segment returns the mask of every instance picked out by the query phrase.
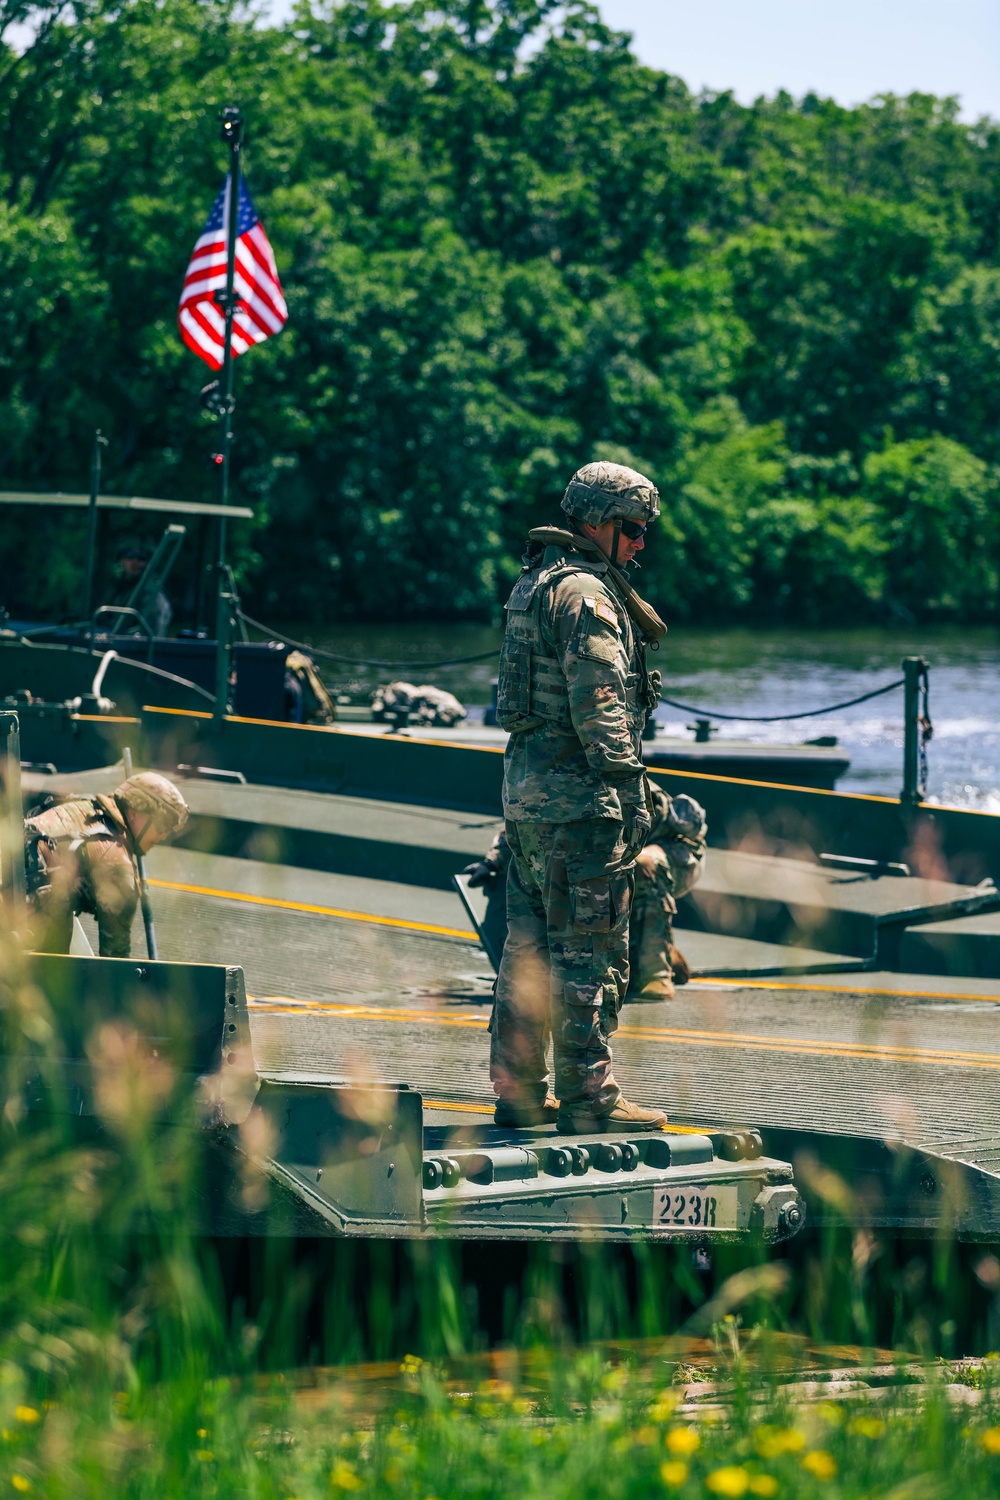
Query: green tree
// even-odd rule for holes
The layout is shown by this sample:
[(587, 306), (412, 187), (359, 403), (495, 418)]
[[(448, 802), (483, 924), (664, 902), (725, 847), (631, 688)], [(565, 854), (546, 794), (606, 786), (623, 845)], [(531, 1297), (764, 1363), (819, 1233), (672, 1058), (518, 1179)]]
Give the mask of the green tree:
[(887, 546), (886, 588), (889, 601), (904, 608), (914, 617), (981, 617), (992, 611), (997, 588), (996, 476), (982, 460), (952, 439), (939, 436), (889, 444), (882, 452), (869, 455), (863, 465), (863, 493), (881, 512), (880, 527)]
[[(885, 97), (854, 109), (783, 93), (745, 108), (728, 94), (694, 97), (681, 80), (642, 66), (588, 0), (316, 0), (281, 27), (263, 25), (235, 0), (0, 0), (0, 465), (4, 487), (82, 488), (93, 427), (110, 436), (105, 472), (109, 489), (205, 498), (214, 492), (215, 426), (197, 399), (208, 373), (179, 341), (175, 308), (189, 252), (223, 176), (216, 112), (234, 99), (246, 107), (248, 180), (275, 251), (292, 315), (287, 329), (239, 361), (235, 494), (255, 507), (255, 528), (232, 529), (246, 598), (263, 615), (488, 617), (497, 611), (531, 524), (552, 516), (569, 472), (596, 453), (628, 453), (661, 484), (668, 519), (642, 583), (670, 613), (686, 618), (834, 619), (882, 607), (979, 616), (996, 605), (987, 501), (1000, 428), (998, 248), (1000, 129), (960, 122), (953, 100)], [(0, 538), (13, 558), (45, 527), (2, 517)], [(72, 608), (74, 559), (50, 572), (49, 606)], [(7, 607), (39, 602), (13, 565), (0, 580)], [(950, 558), (948, 585), (935, 586), (924, 562)], [(891, 480), (898, 447), (917, 480)], [(16, 50), (4, 37), (27, 22), (30, 42)]]

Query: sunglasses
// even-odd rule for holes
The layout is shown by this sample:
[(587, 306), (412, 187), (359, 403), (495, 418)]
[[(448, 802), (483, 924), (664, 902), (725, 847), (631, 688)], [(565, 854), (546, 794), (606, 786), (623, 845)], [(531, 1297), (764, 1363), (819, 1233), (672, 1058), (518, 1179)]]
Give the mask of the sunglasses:
[(620, 529), (623, 535), (630, 541), (635, 541), (639, 539), (643, 536), (647, 529), (646, 525), (630, 520), (622, 520)]

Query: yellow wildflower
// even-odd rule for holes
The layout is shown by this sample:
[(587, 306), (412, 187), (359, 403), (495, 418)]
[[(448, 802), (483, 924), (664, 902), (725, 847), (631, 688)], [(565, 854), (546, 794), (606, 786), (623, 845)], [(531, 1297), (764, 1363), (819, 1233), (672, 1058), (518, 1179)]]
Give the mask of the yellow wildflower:
[(347, 1491), (357, 1490), (363, 1488), (363, 1482), (352, 1467), (342, 1460), (338, 1459), (335, 1463), (330, 1478), (331, 1486)]
[(993, 1455), (1000, 1454), (1000, 1426), (993, 1426), (983, 1431), (980, 1438), (981, 1445), (986, 1452)]
[(846, 1418), (842, 1408), (833, 1402), (825, 1401), (818, 1404), (817, 1412), (820, 1417), (831, 1426), (842, 1426)]
[(651, 1421), (659, 1423), (663, 1423), (670, 1419), (678, 1403), (676, 1397), (669, 1393), (662, 1393), (649, 1408), (648, 1414)]
[(527, 1416), (532, 1410), (532, 1402), (526, 1398), (518, 1397), (513, 1400), (512, 1405), (512, 1409), (517, 1416)]
[(31, 1488), (30, 1481), (24, 1476), (19, 1473), (13, 1473), (11, 1477), (11, 1482), (16, 1491), (23, 1493), (27, 1493)]
[(660, 1467), (660, 1476), (664, 1484), (670, 1488), (677, 1488), (684, 1484), (688, 1476), (689, 1470), (688, 1465), (680, 1460), (671, 1460), (663, 1463)]
[(874, 1440), (880, 1437), (885, 1433), (886, 1425), (882, 1419), (869, 1415), (859, 1415), (850, 1422), (848, 1431)]
[(196, 1433), (197, 1437), (202, 1439), (208, 1436), (208, 1431), (204, 1428), (199, 1428)]
[(390, 1485), (396, 1485), (402, 1480), (405, 1470), (398, 1458), (390, 1458), (385, 1467), (384, 1474), (385, 1481)]
[(693, 1428), (687, 1427), (672, 1428), (666, 1435), (666, 1448), (673, 1454), (679, 1456), (689, 1456), (695, 1452), (700, 1445), (700, 1436)]
[(401, 1373), (408, 1375), (412, 1375), (417, 1373), (423, 1364), (423, 1360), (419, 1357), (408, 1353), (403, 1359), (400, 1368)]
[(755, 1475), (750, 1479), (749, 1489), (752, 1494), (767, 1500), (776, 1494), (779, 1486), (777, 1480), (769, 1474)]
[(708, 1475), (705, 1481), (706, 1487), (715, 1494), (737, 1500), (746, 1493), (750, 1484), (750, 1477), (745, 1468), (738, 1466), (726, 1466)]
[(214, 1453), (210, 1450), (203, 1449), (196, 1451), (195, 1457), (199, 1460), (198, 1461), (206, 1463), (214, 1461)]
[(830, 1454), (824, 1450), (811, 1450), (802, 1457), (802, 1464), (805, 1469), (814, 1475), (817, 1480), (824, 1482), (831, 1480), (837, 1475), (837, 1463)]
[(785, 1454), (799, 1452), (805, 1447), (805, 1440), (802, 1433), (792, 1428), (781, 1429), (763, 1423), (755, 1432), (755, 1442), (758, 1454), (766, 1460), (775, 1459)]
[(27, 1424), (32, 1424), (37, 1423), (40, 1419), (40, 1414), (35, 1408), (23, 1405), (18, 1405), (15, 1409), (15, 1419), (20, 1422)]

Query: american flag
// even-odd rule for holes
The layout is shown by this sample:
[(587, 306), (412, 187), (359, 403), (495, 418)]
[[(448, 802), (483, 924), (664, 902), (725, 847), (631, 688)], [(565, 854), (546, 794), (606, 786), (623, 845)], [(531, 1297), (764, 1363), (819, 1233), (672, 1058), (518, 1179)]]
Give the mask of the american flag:
[[(260, 222), (244, 179), (240, 179), (235, 258), (234, 293), (239, 299), (234, 311), (231, 350), (233, 359), (281, 329), (288, 316), (271, 246)], [(226, 290), (229, 178), (228, 174), (194, 249), (187, 271), (177, 316), (182, 337), (190, 349), (216, 370), (223, 365), (225, 326), (224, 309), (213, 300), (215, 290)]]

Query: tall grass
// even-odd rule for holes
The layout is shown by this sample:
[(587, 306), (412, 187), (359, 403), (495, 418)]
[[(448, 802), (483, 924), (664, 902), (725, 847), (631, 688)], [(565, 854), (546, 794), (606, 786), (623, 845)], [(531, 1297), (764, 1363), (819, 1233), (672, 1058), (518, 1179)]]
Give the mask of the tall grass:
[[(0, 1492), (61, 1496), (327, 1496), (362, 1491), (432, 1500), (458, 1495), (894, 1495), (897, 1500), (925, 1500), (959, 1484), (963, 1495), (994, 1494), (1000, 1485), (1000, 1414), (990, 1361), (970, 1374), (940, 1362), (996, 1346), (1000, 1264), (990, 1251), (943, 1240), (920, 1245), (833, 1225), (770, 1255), (758, 1245), (715, 1246), (709, 1262), (682, 1246), (524, 1245), (211, 1239), (196, 1227), (211, 1163), (196, 1095), (128, 1024), (94, 1025), (86, 1039), (96, 1116), (74, 1114), (73, 1082), (60, 1063), (60, 1017), (14, 943), (0, 950), (3, 1094), (0, 1128)], [(840, 1359), (864, 1385), (835, 1387), (822, 1400), (801, 1381)], [(815, 1344), (859, 1346), (818, 1356)], [(869, 1366), (891, 1367), (872, 1387)]]

